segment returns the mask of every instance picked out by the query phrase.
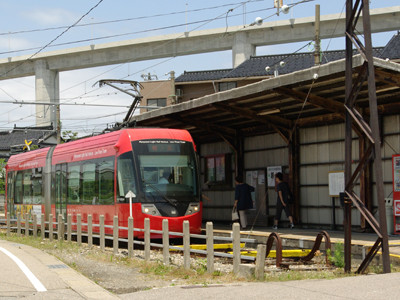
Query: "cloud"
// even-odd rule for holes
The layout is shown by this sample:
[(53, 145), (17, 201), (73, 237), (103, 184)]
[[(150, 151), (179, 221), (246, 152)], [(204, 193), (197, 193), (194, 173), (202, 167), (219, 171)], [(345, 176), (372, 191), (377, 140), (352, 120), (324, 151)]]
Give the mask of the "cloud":
[(67, 24), (75, 22), (78, 18), (78, 16), (70, 11), (62, 9), (56, 8), (44, 8), (42, 9), (36, 9), (28, 11), (22, 13), (24, 17), (38, 23), (39, 24), (48, 26), (50, 25), (54, 25)]

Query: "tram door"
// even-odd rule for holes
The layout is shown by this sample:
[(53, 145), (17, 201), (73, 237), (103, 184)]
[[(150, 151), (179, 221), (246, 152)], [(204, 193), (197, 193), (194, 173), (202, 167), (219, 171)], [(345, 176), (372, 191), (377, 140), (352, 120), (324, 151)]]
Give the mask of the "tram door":
[(58, 218), (58, 215), (61, 214), (66, 222), (67, 214), (66, 204), (67, 200), (67, 165), (65, 164), (58, 164), (60, 165), (56, 165), (55, 176), (55, 198), (56, 218)]

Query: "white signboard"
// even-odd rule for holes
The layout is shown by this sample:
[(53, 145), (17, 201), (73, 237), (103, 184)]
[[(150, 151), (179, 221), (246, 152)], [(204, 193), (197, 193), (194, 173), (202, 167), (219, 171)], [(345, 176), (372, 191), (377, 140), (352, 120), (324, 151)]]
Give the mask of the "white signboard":
[(339, 197), (339, 194), (343, 192), (344, 192), (344, 186), (345, 188), (344, 179), (344, 171), (332, 171), (334, 172), (329, 172), (329, 196), (332, 197)]
[(282, 172), (282, 166), (270, 166), (272, 167), (267, 167), (268, 185), (268, 187), (275, 187), (275, 174), (279, 172)]

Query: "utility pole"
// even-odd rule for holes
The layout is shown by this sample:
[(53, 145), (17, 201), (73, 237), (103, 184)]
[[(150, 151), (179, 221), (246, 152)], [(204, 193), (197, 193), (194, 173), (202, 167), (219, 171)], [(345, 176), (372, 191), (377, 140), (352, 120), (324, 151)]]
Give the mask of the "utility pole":
[(320, 42), (321, 44), (320, 35), (320, 6), (318, 3), (315, 7), (315, 48), (314, 55), (315, 65), (320, 65), (321, 61), (320, 60)]

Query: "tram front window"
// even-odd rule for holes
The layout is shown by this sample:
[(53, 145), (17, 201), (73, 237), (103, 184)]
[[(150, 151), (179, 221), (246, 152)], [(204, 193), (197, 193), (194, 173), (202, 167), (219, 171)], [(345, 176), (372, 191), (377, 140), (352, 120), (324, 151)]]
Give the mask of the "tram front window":
[(147, 200), (152, 201), (165, 201), (166, 197), (179, 201), (186, 201), (191, 202), (198, 196), (197, 181), (197, 170), (194, 151), (191, 143), (182, 141), (156, 140), (143, 141), (133, 142), (133, 148), (139, 164), (139, 168), (143, 190), (144, 190)]

